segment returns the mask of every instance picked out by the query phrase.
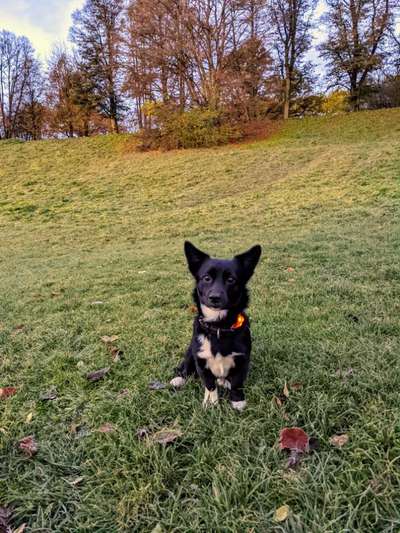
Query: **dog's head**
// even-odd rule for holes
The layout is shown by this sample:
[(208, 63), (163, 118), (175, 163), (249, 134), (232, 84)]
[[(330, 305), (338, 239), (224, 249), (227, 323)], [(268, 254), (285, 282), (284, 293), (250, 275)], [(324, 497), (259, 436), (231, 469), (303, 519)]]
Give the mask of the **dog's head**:
[(228, 310), (240, 307), (244, 308), (247, 303), (247, 294), (246, 285), (251, 277), (260, 258), (261, 252), (261, 248), (258, 244), (242, 254), (234, 256), (231, 260), (225, 260), (212, 258), (208, 255), (198, 249), (187, 240), (184, 247), (189, 269), (196, 281), (196, 291), (199, 302), (202, 307), (205, 306), (210, 309), (221, 310)]

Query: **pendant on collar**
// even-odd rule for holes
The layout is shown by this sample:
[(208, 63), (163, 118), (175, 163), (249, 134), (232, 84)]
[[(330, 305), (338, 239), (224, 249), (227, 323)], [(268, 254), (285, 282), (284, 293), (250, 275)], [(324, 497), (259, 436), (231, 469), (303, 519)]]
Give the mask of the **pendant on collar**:
[(239, 313), (236, 319), (236, 321), (231, 327), (231, 329), (238, 329), (242, 327), (245, 321), (245, 318), (243, 314), (241, 313)]

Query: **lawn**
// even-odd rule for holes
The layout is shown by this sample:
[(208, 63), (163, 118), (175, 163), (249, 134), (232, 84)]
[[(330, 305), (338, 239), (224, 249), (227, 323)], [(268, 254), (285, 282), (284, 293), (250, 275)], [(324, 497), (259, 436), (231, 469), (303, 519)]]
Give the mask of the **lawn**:
[[(0, 387), (17, 386), (16, 395), (0, 401), (0, 506), (13, 506), (12, 527), (27, 523), (26, 532), (115, 532), (119, 531), (170, 532), (395, 532), (400, 526), (400, 109), (290, 121), (282, 131), (265, 140), (222, 148), (161, 153), (136, 153), (130, 135), (24, 143), (0, 141)], [(193, 380), (181, 391), (148, 389), (150, 381), (168, 382), (191, 335), (191, 280), (183, 256), (184, 238), (214, 255), (229, 256), (259, 242), (263, 247), (263, 258), (251, 282), (252, 368), (247, 385), (248, 408), (241, 414), (231, 410), (228, 400), (206, 411), (201, 408), (202, 387)], [(286, 456), (278, 449), (279, 431), (286, 426), (299, 426), (319, 440), (319, 449), (304, 457), (297, 470), (286, 470)], [(138, 429), (147, 427), (150, 434), (172, 426), (183, 434), (168, 446), (137, 436)], [(29, 459), (18, 448), (19, 439), (34, 434), (39, 452)], [(115, 363), (101, 336), (119, 335), (115, 345), (125, 353)], [(284, 522), (274, 522), (275, 510), (286, 503), (291, 511)], [(86, 373), (110, 366), (103, 380), (89, 382)], [(337, 434), (348, 434), (348, 443), (337, 449), (328, 439)], [(42, 395), (55, 388), (57, 398), (43, 401)], [(112, 424), (113, 432), (98, 431), (105, 424)], [(286, 381), (289, 395), (282, 396)]]

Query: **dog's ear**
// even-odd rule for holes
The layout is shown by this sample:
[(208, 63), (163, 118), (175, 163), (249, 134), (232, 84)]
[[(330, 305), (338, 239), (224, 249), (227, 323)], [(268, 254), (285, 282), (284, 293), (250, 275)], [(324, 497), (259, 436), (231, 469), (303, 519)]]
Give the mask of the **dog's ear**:
[(262, 250), (260, 245), (256, 245), (247, 251), (239, 255), (235, 256), (235, 258), (239, 264), (241, 268), (244, 273), (246, 283), (250, 279), (253, 274), (261, 255)]
[(184, 249), (188, 264), (189, 269), (193, 276), (197, 276), (196, 275), (199, 269), (204, 261), (210, 257), (208, 255), (196, 248), (193, 244), (186, 240), (184, 244)]

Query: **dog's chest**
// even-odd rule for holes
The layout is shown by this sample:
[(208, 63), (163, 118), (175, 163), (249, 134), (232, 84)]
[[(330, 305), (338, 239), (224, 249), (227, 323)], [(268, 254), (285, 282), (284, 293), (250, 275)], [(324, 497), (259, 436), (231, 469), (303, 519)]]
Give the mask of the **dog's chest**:
[(202, 334), (198, 336), (199, 348), (197, 355), (200, 359), (204, 359), (206, 362), (206, 367), (211, 371), (214, 376), (221, 378), (225, 378), (231, 369), (235, 367), (235, 357), (242, 354), (235, 352), (233, 352), (227, 355), (222, 355), (218, 352), (213, 354), (213, 352), (210, 340), (206, 336)]

